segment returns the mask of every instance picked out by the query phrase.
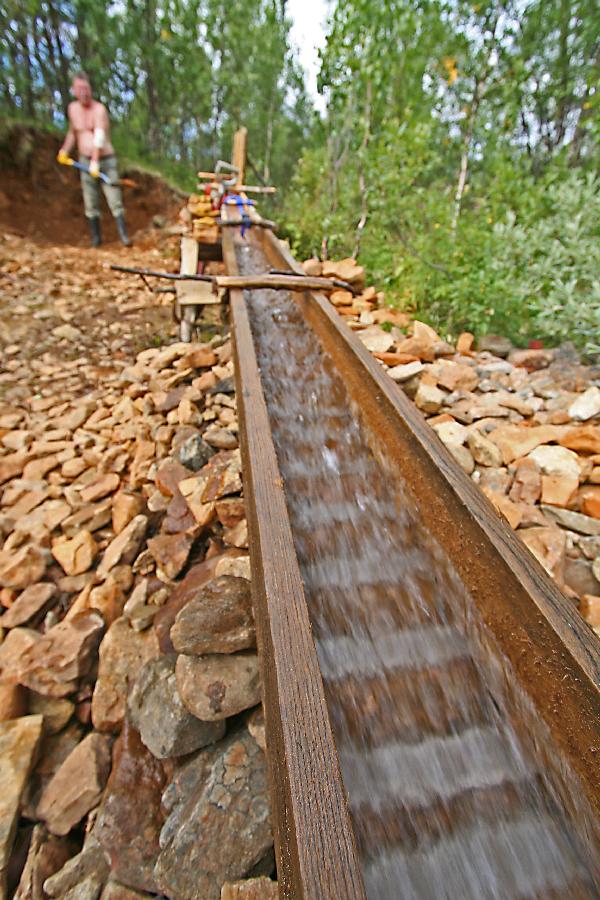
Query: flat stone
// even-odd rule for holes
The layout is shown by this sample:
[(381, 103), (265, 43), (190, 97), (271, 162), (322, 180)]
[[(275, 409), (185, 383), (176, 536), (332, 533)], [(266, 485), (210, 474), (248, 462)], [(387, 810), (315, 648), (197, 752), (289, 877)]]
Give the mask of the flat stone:
[(201, 752), (179, 768), (163, 797), (163, 804), (168, 813), (161, 835), (161, 851), (155, 869), (156, 879), (163, 894), (183, 900), (218, 900), (223, 882), (245, 877), (271, 848), (270, 806), (265, 755), (247, 731), (232, 734), (213, 748)]
[(500, 448), (505, 465), (516, 459), (530, 454), (536, 447), (556, 441), (562, 436), (563, 430), (560, 426), (552, 426), (548, 425), (528, 427), (517, 425), (502, 425), (490, 432), (490, 440)]
[(165, 574), (168, 578), (173, 579), (181, 572), (187, 562), (194, 540), (194, 535), (182, 533), (172, 535), (161, 534), (148, 540), (148, 548), (157, 565)]
[(186, 654), (199, 655), (214, 653), (230, 653), (254, 647), (256, 641), (249, 582), (244, 579), (223, 576), (208, 582), (199, 592), (198, 595), (179, 612), (170, 633), (172, 643), (176, 651)]
[(218, 577), (225, 575), (229, 575), (235, 577), (245, 578), (250, 581), (251, 577), (250, 557), (246, 554), (236, 554), (238, 555), (224, 556), (218, 560), (215, 570), (215, 576)]
[(105, 578), (113, 567), (119, 564), (132, 564), (138, 554), (146, 533), (148, 522), (148, 516), (141, 514), (135, 516), (113, 540), (108, 546), (97, 569), (98, 578)]
[(134, 518), (142, 513), (144, 506), (143, 498), (138, 494), (123, 490), (121, 490), (112, 498), (112, 524), (115, 535), (119, 535)]
[(78, 575), (90, 570), (98, 551), (98, 547), (90, 531), (83, 529), (77, 533), (73, 539), (54, 544), (52, 548), (52, 554), (67, 575)]
[(203, 436), (205, 443), (216, 450), (232, 450), (238, 448), (239, 444), (237, 436), (228, 429), (213, 425), (206, 429)]
[(18, 679), (23, 665), (23, 654), (41, 638), (40, 634), (32, 629), (21, 627), (17, 627), (9, 631), (9, 632), (0, 644), (0, 670), (9, 677)]
[(561, 446), (539, 446), (529, 454), (529, 458), (534, 460), (538, 464), (543, 475), (555, 475), (575, 479), (579, 482), (579, 478), (580, 472), (577, 455), (573, 451)]
[[(122, 732), (115, 745), (113, 757), (113, 766), (102, 803), (94, 827), (94, 834), (104, 848), (110, 861), (112, 877), (123, 884), (136, 889), (154, 892), (158, 890), (152, 873), (159, 853), (159, 837), (164, 817), (161, 807), (161, 796), (167, 780), (163, 766), (143, 744), (137, 732), (126, 719)], [(131, 803), (131, 797), (135, 797), (135, 803)]]
[(227, 557), (228, 550), (224, 556), (215, 556), (191, 567), (182, 581), (178, 584), (165, 605), (157, 614), (154, 625), (159, 641), (160, 648), (163, 653), (173, 653), (174, 649), (170, 636), (170, 631), (180, 611), (187, 604), (200, 595), (201, 591), (205, 584), (215, 577), (215, 570), (220, 560)]
[(0, 619), (0, 627), (11, 628), (24, 624), (48, 607), (56, 592), (56, 588), (53, 583), (45, 582), (39, 582), (26, 588), (17, 598), (11, 607)]
[(514, 502), (520, 502), (528, 504), (534, 504), (540, 499), (542, 486), (541, 479), (541, 471), (537, 461), (528, 457), (518, 460), (515, 464), (514, 476), (508, 497)]
[(69, 620), (59, 623), (51, 628), (31, 646), (23, 652), (20, 664), (19, 681), (28, 688), (41, 694), (56, 697), (64, 697), (76, 690), (79, 679), (88, 674), (104, 629), (104, 622), (101, 615), (97, 611), (81, 612)]
[(94, 727), (101, 732), (117, 732), (121, 727), (125, 715), (128, 695), (134, 684), (140, 670), (145, 663), (157, 657), (159, 652), (158, 639), (154, 631), (139, 633), (132, 629), (126, 618), (118, 618), (109, 628), (100, 645), (98, 675), (92, 699), (91, 717)]
[(568, 410), (569, 416), (573, 419), (581, 421), (585, 421), (596, 416), (600, 415), (600, 388), (594, 386), (589, 388), (582, 394), (570, 405)]
[(559, 442), (560, 445), (576, 452), (597, 454), (600, 453), (600, 427), (592, 425), (584, 425), (568, 430)]
[(501, 467), (503, 463), (501, 450), (491, 441), (487, 438), (478, 430), (473, 430), (468, 433), (467, 442), (472, 455), (476, 463), (489, 467)]
[(600, 596), (594, 595), (588, 595), (584, 594), (581, 599), (579, 610), (585, 621), (595, 629), (600, 628)]
[(7, 870), (17, 826), (22, 794), (34, 762), (36, 753), (41, 736), (43, 723), (41, 716), (33, 715), (0, 723), (0, 895), (6, 896), (7, 882)]
[(18, 451), (18, 452), (0, 458), (0, 485), (18, 476), (22, 473), (25, 466), (30, 456), (25, 452)]
[(129, 698), (128, 706), (132, 722), (138, 731), (143, 742), (155, 757), (160, 759), (185, 755), (220, 739), (225, 731), (225, 722), (203, 722), (193, 715), (184, 704), (178, 691), (175, 674), (176, 654), (169, 654), (148, 662), (141, 669)]
[[(586, 515), (600, 520), (600, 487), (586, 486), (580, 492), (578, 496), (580, 511)], [(3, 620), (0, 620), (0, 624), (3, 624)]]
[(114, 473), (108, 473), (104, 474), (99, 474), (95, 480), (81, 491), (81, 500), (85, 503), (93, 502), (102, 499), (110, 494), (114, 493), (118, 489), (120, 482), (119, 474)]
[(415, 404), (421, 411), (427, 414), (437, 413), (445, 401), (447, 394), (442, 391), (434, 385), (427, 384), (422, 381), (417, 391), (415, 398)]
[(108, 860), (101, 846), (92, 834), (88, 836), (81, 852), (69, 860), (57, 873), (46, 879), (43, 886), (45, 894), (58, 900), (65, 900), (68, 896), (74, 900), (97, 900), (110, 872)]
[(513, 530), (517, 529), (521, 523), (522, 519), (522, 512), (518, 505), (513, 503), (508, 497), (503, 494), (499, 494), (484, 488), (483, 491), (496, 509), (507, 521), (510, 526)]
[(38, 824), (33, 829), (26, 862), (16, 891), (13, 900), (46, 900), (46, 895), (43, 890), (43, 885), (45, 880), (60, 870), (77, 849), (75, 842), (67, 838), (50, 835), (44, 826)]
[(192, 472), (196, 472), (203, 468), (214, 454), (214, 449), (204, 440), (200, 434), (193, 434), (180, 445), (177, 450), (177, 458), (178, 462)]
[(231, 655), (179, 656), (176, 665), (177, 688), (184, 704), (194, 715), (206, 722), (222, 720), (254, 706), (260, 701), (261, 695), (260, 673), (257, 653), (250, 651), (244, 651)]
[(44, 728), (38, 755), (39, 759), (30, 777), (22, 802), (22, 812), (29, 820), (37, 820), (36, 809), (44, 789), (69, 755), (81, 741), (84, 735), (82, 725), (74, 718), (59, 732), (53, 735)]
[(463, 446), (458, 444), (448, 444), (447, 447), (450, 453), (461, 468), (469, 475), (471, 475), (475, 467), (475, 463), (470, 450)]
[(28, 702), (27, 691), (17, 680), (13, 675), (7, 674), (0, 675), (0, 722), (4, 722), (24, 716), (28, 713)]
[(423, 363), (419, 360), (418, 360), (394, 366), (388, 370), (387, 374), (397, 383), (401, 383), (406, 381), (418, 374), (423, 370)]
[(183, 480), (190, 477), (190, 471), (180, 463), (170, 459), (166, 459), (161, 464), (156, 473), (156, 486), (163, 495), (170, 497), (174, 496), (178, 489), (179, 483)]
[(584, 535), (596, 536), (600, 536), (600, 520), (588, 516), (577, 512), (548, 505), (543, 505), (542, 508), (545, 514), (559, 524), (568, 529)]
[(441, 361), (435, 364), (439, 370), (437, 377), (438, 385), (451, 392), (459, 390), (472, 391), (476, 388), (479, 382), (479, 377), (474, 367), (469, 365), (448, 361)]
[(595, 595), (600, 594), (600, 583), (594, 575), (594, 569), (592, 563), (584, 559), (573, 559), (567, 556), (565, 560), (565, 571), (564, 578), (565, 582), (574, 592), (580, 596), (587, 594)]
[(92, 732), (77, 745), (44, 789), (37, 810), (38, 817), (45, 821), (50, 832), (59, 835), (65, 835), (92, 809), (97, 805), (102, 795), (111, 766), (111, 741), (109, 737)]
[(1, 551), (0, 556), (0, 584), (7, 588), (24, 589), (42, 579), (47, 568), (47, 555), (44, 550), (32, 544), (27, 544), (12, 552)]
[(512, 342), (507, 337), (491, 334), (480, 336), (477, 342), (477, 347), (479, 351), (487, 351), (498, 357), (503, 358), (507, 357), (513, 348)]
[(61, 731), (67, 724), (71, 718), (75, 709), (75, 705), (67, 699), (46, 697), (31, 691), (29, 701), (29, 711), (33, 714), (38, 714), (43, 716), (44, 722), (44, 734), (55, 734)]
[(278, 883), (266, 877), (261, 877), (233, 882), (225, 882), (221, 889), (220, 900), (278, 900), (279, 896)]
[(561, 588), (564, 583), (566, 551), (566, 534), (556, 526), (547, 526), (545, 527), (534, 527), (520, 530), (518, 534), (521, 539), (548, 573)]
[(262, 704), (253, 710), (248, 719), (247, 722), (248, 731), (256, 741), (259, 747), (264, 751), (266, 751), (266, 725), (263, 707)]
[(542, 475), (542, 486), (541, 503), (562, 507), (567, 507), (576, 495), (579, 483), (578, 476), (560, 474)]

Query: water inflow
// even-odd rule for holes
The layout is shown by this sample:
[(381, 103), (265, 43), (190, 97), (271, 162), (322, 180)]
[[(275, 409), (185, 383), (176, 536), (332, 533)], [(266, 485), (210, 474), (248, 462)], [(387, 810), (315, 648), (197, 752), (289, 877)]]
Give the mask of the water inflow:
[[(284, 291), (246, 291), (252, 330), (331, 717), (369, 898), (396, 900), (403, 898), (469, 898), (582, 897), (597, 896), (573, 829), (486, 687), (486, 674), (465, 630), (471, 600), (444, 552), (420, 524), (418, 511), (397, 472), (391, 472), (375, 453), (333, 363), (303, 319), (293, 297)], [(267, 264), (259, 249), (244, 245), (236, 248), (241, 274), (265, 271)]]

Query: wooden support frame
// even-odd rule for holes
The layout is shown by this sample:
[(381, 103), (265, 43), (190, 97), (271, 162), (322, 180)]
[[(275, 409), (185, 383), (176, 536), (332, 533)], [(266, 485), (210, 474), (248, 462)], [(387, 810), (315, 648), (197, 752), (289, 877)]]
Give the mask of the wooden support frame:
[(235, 132), (233, 140), (232, 161), (232, 165), (238, 170), (238, 177), (236, 188), (239, 191), (245, 180), (246, 157), (247, 151), (247, 139), (248, 131), (246, 127), (242, 126)]

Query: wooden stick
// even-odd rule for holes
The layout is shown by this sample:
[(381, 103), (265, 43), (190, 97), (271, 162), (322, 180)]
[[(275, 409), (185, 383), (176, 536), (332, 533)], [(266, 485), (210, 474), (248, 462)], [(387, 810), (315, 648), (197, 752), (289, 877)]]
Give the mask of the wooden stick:
[[(314, 277), (295, 275), (262, 274), (249, 276), (216, 276), (216, 285), (223, 288), (254, 289), (266, 288), (304, 291), (308, 290), (319, 291), (334, 291), (338, 286), (332, 279), (320, 277)], [(346, 288), (348, 287), (345, 282), (341, 282)]]

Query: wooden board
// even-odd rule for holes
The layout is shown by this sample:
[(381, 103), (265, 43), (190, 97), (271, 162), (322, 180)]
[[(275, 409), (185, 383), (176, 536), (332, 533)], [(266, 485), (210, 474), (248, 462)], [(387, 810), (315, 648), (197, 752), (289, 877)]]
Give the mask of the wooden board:
[(247, 138), (248, 130), (243, 126), (235, 132), (233, 140), (232, 164), (238, 170), (237, 185), (244, 185), (245, 177)]
[[(363, 882), (313, 637), (265, 403), (243, 293), (233, 288), (230, 293), (245, 491), (249, 531), (253, 598), (261, 665), (280, 897), (313, 900), (366, 900)], [(228, 273), (237, 273), (232, 228), (223, 236), (223, 251)]]
[[(187, 305), (209, 305), (221, 303), (221, 297), (219, 293), (213, 293), (211, 282), (182, 281), (184, 282), (176, 282), (176, 291), (177, 303), (182, 306)], [(194, 237), (184, 236), (181, 240), (181, 255), (180, 274), (193, 275), (197, 274), (198, 269), (199, 249), (198, 241)]]

